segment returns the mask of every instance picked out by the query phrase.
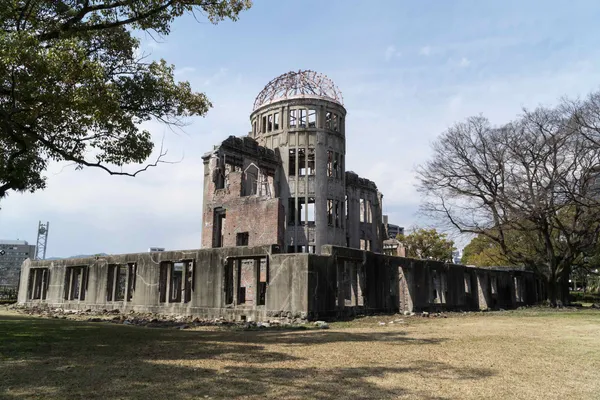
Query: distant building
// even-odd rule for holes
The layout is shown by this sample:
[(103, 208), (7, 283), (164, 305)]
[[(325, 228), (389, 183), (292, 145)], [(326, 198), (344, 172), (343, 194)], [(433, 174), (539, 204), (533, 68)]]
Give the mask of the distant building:
[(461, 260), (462, 258), (462, 254), (463, 254), (462, 250), (455, 250), (457, 251), (453, 251), (452, 254), (454, 264), (462, 264)]
[(0, 285), (13, 286), (17, 286), (19, 282), (19, 275), (22, 263), (28, 258), (34, 259), (36, 245), (29, 245), (27, 241), (15, 240), (0, 240)]
[(388, 221), (388, 217), (387, 215), (383, 215), (383, 221), (387, 238), (390, 239), (396, 239), (397, 235), (404, 235), (404, 227), (399, 226), (394, 224), (390, 224)]
[(388, 239), (384, 240), (383, 245), (383, 251), (385, 255), (394, 256), (405, 257), (406, 255), (405, 248), (401, 242), (393, 238)]

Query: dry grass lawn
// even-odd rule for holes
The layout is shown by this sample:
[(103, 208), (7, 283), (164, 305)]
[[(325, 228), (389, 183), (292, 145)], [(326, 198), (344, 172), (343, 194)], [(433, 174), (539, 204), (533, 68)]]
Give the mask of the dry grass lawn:
[(0, 310), (0, 398), (13, 399), (151, 399), (234, 398), (257, 399), (388, 399), (600, 399), (600, 311), (559, 312), (535, 310), (459, 315), (452, 315), (448, 318), (404, 318), (405, 323), (379, 326), (378, 321), (389, 321), (399, 317), (384, 316), (363, 318), (355, 321), (335, 323), (330, 330), (286, 331), (276, 330), (248, 331), (211, 329), (191, 330), (157, 329), (39, 318)]

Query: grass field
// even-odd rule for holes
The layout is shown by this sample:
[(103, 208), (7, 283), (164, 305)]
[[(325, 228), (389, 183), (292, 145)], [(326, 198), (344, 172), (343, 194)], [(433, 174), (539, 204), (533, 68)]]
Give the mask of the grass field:
[(388, 322), (399, 317), (381, 316), (331, 324), (330, 330), (285, 331), (277, 330), (247, 331), (206, 328), (195, 330), (159, 329), (30, 317), (0, 309), (0, 398), (13, 399), (163, 399), (219, 398), (274, 399), (383, 399), (387, 398), (418, 399), (600, 399), (600, 312), (590, 310), (566, 312), (525, 310), (491, 313), (458, 314), (445, 318), (404, 318), (405, 323), (379, 326), (378, 321)]

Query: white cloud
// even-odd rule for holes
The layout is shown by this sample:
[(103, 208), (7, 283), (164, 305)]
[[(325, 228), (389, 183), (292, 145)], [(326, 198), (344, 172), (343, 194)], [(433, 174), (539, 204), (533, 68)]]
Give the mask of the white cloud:
[(177, 76), (181, 76), (188, 75), (188, 74), (196, 72), (196, 68), (192, 67), (185, 67), (181, 68), (175, 69), (174, 75)]
[(220, 82), (227, 76), (228, 70), (227, 68), (220, 68), (218, 72), (215, 73), (204, 81), (204, 86), (209, 86), (214, 84)]
[(465, 57), (462, 57), (458, 64), (459, 66), (465, 68), (463, 67), (468, 67), (471, 63), (469, 59)]
[(420, 48), (419, 53), (420, 55), (427, 56), (431, 55), (432, 51), (432, 48), (429, 46), (425, 46)]
[(391, 45), (386, 48), (384, 55), (386, 61), (390, 61), (393, 58), (398, 58), (401, 56), (401, 52), (398, 51), (394, 45)]

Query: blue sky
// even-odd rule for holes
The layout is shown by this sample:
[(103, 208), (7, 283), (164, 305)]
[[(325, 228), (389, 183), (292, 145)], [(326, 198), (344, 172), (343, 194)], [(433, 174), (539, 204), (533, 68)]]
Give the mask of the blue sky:
[(375, 181), (384, 195), (384, 212), (390, 215), (391, 222), (407, 227), (426, 224), (417, 214), (420, 199), (414, 188), (414, 168), (430, 156), (429, 144), (452, 123), (481, 113), (499, 124), (516, 117), (522, 108), (553, 104), (562, 96), (583, 96), (600, 88), (600, 48), (598, 44), (600, 3), (592, 1), (414, 1), (382, 0), (294, 1), (256, 0), (252, 9), (242, 14), (237, 22), (224, 22), (215, 26), (200, 18), (184, 17), (173, 25), (172, 34), (156, 42), (144, 35), (143, 50), (154, 58), (163, 58), (177, 66), (177, 79), (188, 80), (195, 90), (207, 93), (214, 105), (205, 118), (193, 118), (183, 130), (174, 132), (158, 124), (146, 125), (158, 142), (163, 139), (171, 160), (183, 160), (179, 164), (163, 165), (135, 179), (112, 177), (95, 170), (76, 171), (66, 164), (53, 164), (48, 172), (48, 189), (32, 194), (12, 194), (0, 204), (0, 238), (35, 241), (38, 220), (51, 221), (47, 257), (99, 252), (116, 253), (145, 251), (150, 245), (176, 249), (200, 247), (203, 173), (201, 155), (230, 135), (243, 136), (250, 130), (249, 116), (255, 97), (272, 78), (291, 70), (312, 69), (330, 76), (342, 91), (347, 112), (347, 168)]

